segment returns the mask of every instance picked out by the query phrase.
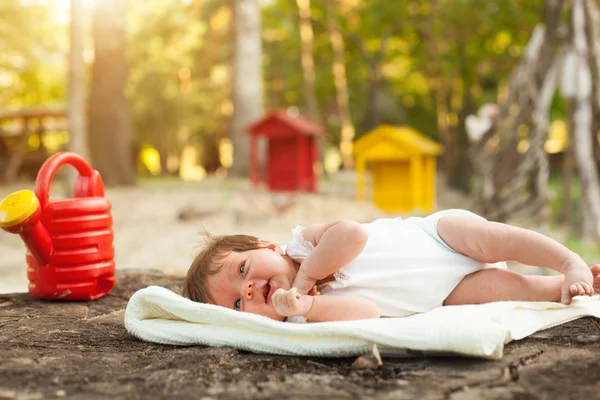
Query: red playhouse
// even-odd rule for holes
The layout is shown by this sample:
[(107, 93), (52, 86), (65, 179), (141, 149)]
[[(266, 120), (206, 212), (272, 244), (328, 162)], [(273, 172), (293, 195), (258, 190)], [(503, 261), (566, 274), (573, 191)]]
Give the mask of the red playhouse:
[(284, 111), (279, 110), (270, 113), (246, 129), (250, 135), (250, 173), (252, 181), (255, 186), (259, 183), (257, 152), (257, 141), (260, 136), (266, 137), (267, 141), (265, 182), (270, 191), (316, 191), (316, 175), (313, 167), (318, 160), (317, 137), (323, 134), (323, 127), (301, 116), (294, 117), (290, 116)]

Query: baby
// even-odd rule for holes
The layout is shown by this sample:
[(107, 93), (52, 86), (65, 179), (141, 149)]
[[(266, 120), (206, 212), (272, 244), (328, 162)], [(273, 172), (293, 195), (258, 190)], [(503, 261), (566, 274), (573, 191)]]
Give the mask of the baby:
[[(600, 265), (589, 266), (576, 254), (557, 242), (533, 231), (486, 220), (466, 210), (447, 210), (424, 217), (378, 219), (368, 225), (346, 220), (294, 228), (292, 239), (284, 249), (271, 242), (247, 235), (209, 236), (207, 245), (195, 258), (186, 276), (183, 295), (195, 301), (214, 304), (236, 310), (258, 314), (280, 321), (303, 322), (316, 322), (405, 316), (430, 310), (445, 305), (475, 304), (499, 301), (554, 301), (569, 304), (574, 296), (591, 295), (600, 289)], [(550, 268), (562, 274), (552, 276), (526, 276), (508, 270), (505, 262), (510, 260), (529, 265)]]

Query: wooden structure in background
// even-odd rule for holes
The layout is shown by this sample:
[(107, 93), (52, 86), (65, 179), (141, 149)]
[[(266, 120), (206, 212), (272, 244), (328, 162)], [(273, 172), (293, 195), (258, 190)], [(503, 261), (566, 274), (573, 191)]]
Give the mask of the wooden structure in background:
[[(61, 105), (54, 106), (29, 106), (16, 109), (0, 109), (0, 182), (11, 182), (15, 180), (23, 169), (37, 171), (49, 155), (43, 144), (44, 135), (54, 132), (68, 131), (67, 108)], [(29, 141), (32, 135), (39, 135), (40, 145), (36, 150), (30, 150)]]
[(436, 158), (442, 151), (442, 147), (419, 132), (409, 127), (399, 127), (387, 125), (382, 125), (361, 137), (354, 145), (354, 153), (356, 158), (357, 184), (357, 200), (364, 200), (364, 176), (366, 169), (366, 164), (370, 163), (373, 192), (373, 203), (383, 210), (393, 212), (407, 212), (417, 209), (428, 212), (435, 208)]
[(581, 187), (579, 221), (572, 221), (574, 231), (591, 232), (600, 243), (600, 185), (594, 151), (598, 146), (596, 121), (600, 115), (600, 83), (597, 72), (600, 67), (600, 7), (595, 0), (575, 0), (571, 3), (561, 0), (545, 2), (544, 21), (536, 26), (519, 64), (510, 78), (507, 93), (500, 98), (495, 113), (484, 112), (478, 117), (489, 120), (478, 130), (474, 124), (468, 129), (474, 174), (473, 191), (477, 199), (475, 210), (490, 220), (506, 222), (530, 220), (544, 232), (548, 232), (551, 213), (548, 203), (550, 196), (548, 185), (550, 170), (548, 155), (544, 148), (548, 135), (552, 107), (558, 91), (565, 100), (567, 127), (570, 144), (564, 167), (563, 215), (570, 207), (572, 199), (571, 180), (575, 175), (575, 165)]
[(258, 162), (257, 158), (258, 146), (257, 142), (260, 137), (265, 137), (267, 141), (266, 169), (264, 181), (270, 191), (308, 191), (315, 192), (317, 187), (316, 183), (317, 179), (314, 166), (318, 159), (317, 137), (324, 132), (323, 127), (301, 116), (291, 117), (284, 111), (276, 111), (268, 114), (260, 120), (248, 127), (247, 131), (251, 135), (250, 146), (250, 174), (252, 181), (255, 186), (259, 184)]

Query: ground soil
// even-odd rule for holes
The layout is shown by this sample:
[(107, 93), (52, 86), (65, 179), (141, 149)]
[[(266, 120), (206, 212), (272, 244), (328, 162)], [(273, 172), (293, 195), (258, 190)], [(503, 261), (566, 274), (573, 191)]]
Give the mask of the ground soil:
[(138, 289), (157, 284), (179, 292), (183, 278), (157, 272), (129, 270), (118, 272), (118, 284), (108, 296), (93, 302), (67, 303), (39, 301), (24, 293), (0, 294), (0, 399), (122, 399), (186, 398), (195, 399), (322, 399), (566, 399), (597, 398), (600, 391), (600, 324), (597, 319), (584, 318), (535, 334), (527, 339), (507, 344), (503, 360), (493, 361), (455, 357), (428, 357), (413, 351), (400, 358), (384, 358), (382, 366), (370, 369), (353, 369), (354, 358), (329, 359), (255, 354), (228, 348), (176, 347), (143, 342), (129, 335), (123, 325), (124, 310), (131, 295)]

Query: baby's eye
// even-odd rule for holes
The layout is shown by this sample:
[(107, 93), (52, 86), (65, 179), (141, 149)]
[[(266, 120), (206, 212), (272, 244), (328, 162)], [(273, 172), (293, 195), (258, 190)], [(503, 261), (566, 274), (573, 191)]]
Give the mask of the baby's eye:
[(240, 310), (241, 306), (241, 299), (237, 299), (234, 305), (234, 309), (236, 310)]
[(243, 277), (245, 269), (245, 265), (243, 264), (242, 263), (239, 267), (239, 271), (241, 277), (242, 275)]

